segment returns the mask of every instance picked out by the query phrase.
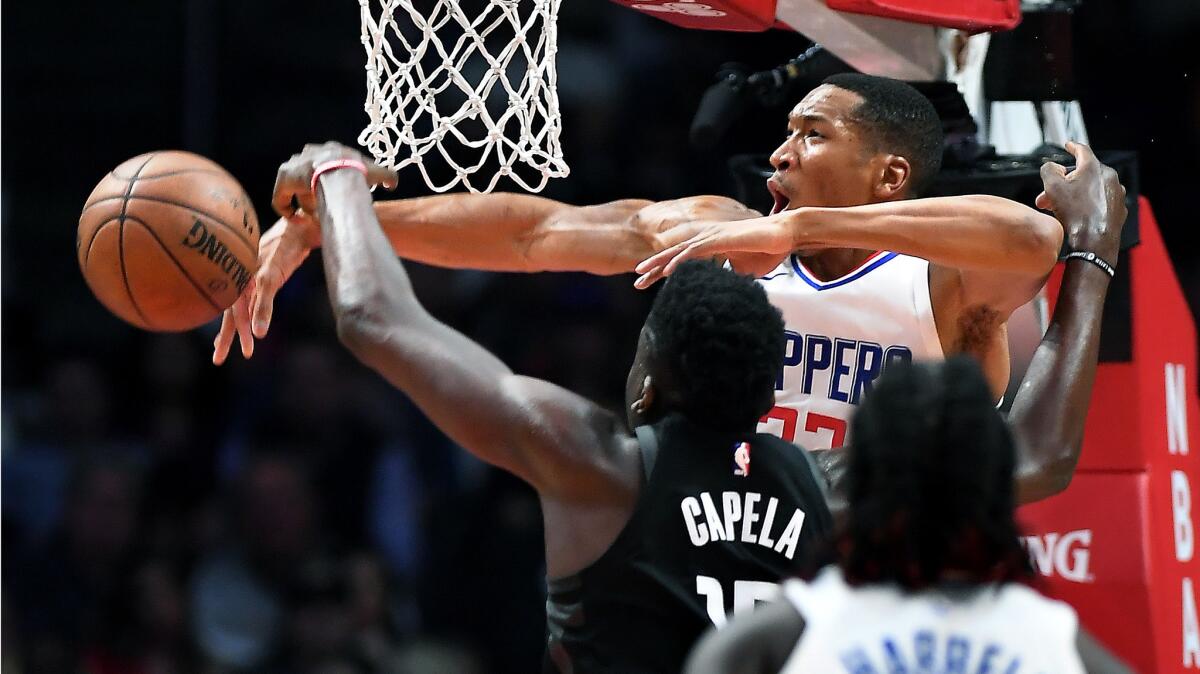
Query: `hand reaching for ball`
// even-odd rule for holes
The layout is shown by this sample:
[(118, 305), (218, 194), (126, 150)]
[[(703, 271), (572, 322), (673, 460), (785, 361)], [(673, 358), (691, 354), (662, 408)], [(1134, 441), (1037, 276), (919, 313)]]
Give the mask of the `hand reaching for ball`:
[(396, 173), (367, 160), (358, 151), (335, 142), (322, 144), (309, 144), (278, 169), (272, 202), (273, 209), (282, 217), (261, 239), (258, 252), (259, 269), (251, 283), (232, 306), (224, 312), (221, 328), (214, 342), (213, 363), (219, 366), (226, 360), (236, 333), (243, 357), (248, 358), (253, 354), (254, 338), (263, 339), (269, 330), (276, 293), (316, 247), (320, 245), (320, 229), (315, 219), (317, 197), (311, 188), (314, 168), (327, 162), (346, 159), (361, 162), (367, 169), (366, 178), (369, 185), (393, 189), (397, 183)]

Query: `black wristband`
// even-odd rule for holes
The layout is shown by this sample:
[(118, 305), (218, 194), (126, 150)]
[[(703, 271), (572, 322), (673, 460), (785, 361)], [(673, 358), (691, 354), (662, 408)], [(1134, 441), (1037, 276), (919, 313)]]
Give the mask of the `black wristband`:
[(1074, 259), (1080, 259), (1091, 263), (1097, 266), (1106, 272), (1111, 278), (1115, 276), (1115, 268), (1110, 264), (1099, 256), (1092, 252), (1084, 251), (1076, 251), (1068, 254), (1065, 259), (1068, 261)]

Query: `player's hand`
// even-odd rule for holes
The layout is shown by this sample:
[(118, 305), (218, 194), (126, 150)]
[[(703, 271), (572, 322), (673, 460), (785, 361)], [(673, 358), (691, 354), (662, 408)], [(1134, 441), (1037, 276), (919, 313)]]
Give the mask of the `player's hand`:
[[(641, 262), (634, 270), (642, 275), (634, 282), (637, 288), (646, 288), (666, 276), (671, 275), (680, 264), (689, 259), (707, 259), (720, 256), (727, 257), (738, 273), (748, 273), (758, 276), (773, 268), (784, 258), (793, 251), (794, 245), (790, 228), (769, 216), (734, 222), (694, 222), (679, 226), (684, 229), (676, 242), (672, 243), (655, 255)], [(664, 233), (664, 238), (671, 238), (676, 234), (674, 229)]]
[(397, 184), (396, 172), (376, 164), (356, 150), (336, 142), (329, 142), (322, 144), (309, 144), (299, 153), (293, 156), (279, 168), (273, 193), (272, 206), (281, 217), (294, 215), (298, 207), (310, 215), (316, 215), (316, 197), (311, 188), (314, 168), (321, 163), (343, 159), (352, 159), (363, 163), (367, 168), (366, 182), (372, 187), (381, 185), (388, 189), (394, 189)]
[(214, 342), (213, 364), (220, 365), (226, 360), (236, 333), (244, 359), (252, 356), (254, 340), (266, 337), (272, 316), (274, 298), (279, 289), (294, 273), (314, 249), (320, 245), (320, 232), (318, 224), (301, 211), (290, 218), (282, 218), (261, 237), (259, 245), (257, 273), (234, 305), (225, 310), (220, 330)]
[(367, 179), (369, 186), (382, 185), (390, 189), (397, 185), (397, 174), (370, 161), (358, 151), (335, 142), (322, 144), (308, 144), (278, 169), (272, 201), (273, 209), (283, 217), (260, 239), (258, 272), (234, 305), (224, 312), (221, 328), (214, 342), (213, 363), (219, 366), (226, 360), (236, 335), (244, 358), (252, 357), (255, 339), (266, 337), (272, 315), (274, 298), (279, 289), (320, 242), (320, 230), (314, 218), (316, 211), (316, 198), (311, 189), (313, 170), (318, 164), (339, 159), (352, 159), (362, 162), (367, 168)]
[(1066, 241), (1073, 250), (1092, 251), (1114, 265), (1119, 248), (1121, 231), (1127, 215), (1125, 200), (1126, 193), (1114, 170), (1098, 161), (1087, 145), (1070, 142), (1065, 147), (1076, 158), (1076, 165), (1070, 172), (1058, 163), (1048, 162), (1040, 168), (1045, 190), (1036, 198), (1038, 208), (1052, 211), (1064, 226)]

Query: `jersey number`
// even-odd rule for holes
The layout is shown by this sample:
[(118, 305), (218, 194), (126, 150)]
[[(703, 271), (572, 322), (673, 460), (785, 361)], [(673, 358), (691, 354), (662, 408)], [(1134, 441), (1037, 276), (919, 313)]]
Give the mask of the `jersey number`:
[[(758, 601), (768, 601), (777, 594), (777, 583), (764, 581), (736, 580), (733, 584), (733, 609), (735, 615), (752, 610)], [(698, 575), (696, 579), (696, 590), (700, 596), (705, 597), (708, 616), (715, 626), (719, 628), (726, 624), (727, 618), (725, 610), (724, 591), (719, 581), (713, 577)]]
[[(843, 446), (848, 422), (842, 419), (810, 411), (806, 416), (804, 430), (811, 433), (824, 429), (832, 431), (832, 439), (831, 448), (837, 448)], [(782, 439), (789, 442), (795, 442), (796, 431), (798, 423), (798, 411), (794, 409), (776, 406), (760, 419), (760, 423), (765, 423), (773, 419), (780, 420), (783, 424)]]

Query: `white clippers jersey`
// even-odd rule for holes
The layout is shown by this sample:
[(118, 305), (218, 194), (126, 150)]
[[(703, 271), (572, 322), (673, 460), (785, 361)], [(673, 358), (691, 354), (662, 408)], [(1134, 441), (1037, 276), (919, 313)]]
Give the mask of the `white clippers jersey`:
[(787, 341), (783, 370), (776, 384), (776, 406), (759, 425), (759, 432), (771, 433), (812, 451), (848, 444), (847, 425), (864, 393), (890, 362), (941, 359), (943, 355), (931, 309), (927, 260), (880, 250), (848, 275), (827, 282), (818, 281), (804, 266), (800, 257), (793, 255), (760, 280), (771, 302), (782, 311)]
[(783, 595), (805, 619), (805, 630), (780, 674), (819, 672), (830, 674), (884, 674), (888, 672), (992, 672), (996, 674), (1084, 674), (1076, 645), (1078, 626), (1076, 611), (1064, 603), (1046, 598), (1026, 586), (1012, 583), (981, 588), (955, 601), (934, 590), (906, 595), (894, 586), (874, 585), (855, 588), (845, 584), (839, 568), (829, 566), (810, 585), (794, 579), (784, 584)]

